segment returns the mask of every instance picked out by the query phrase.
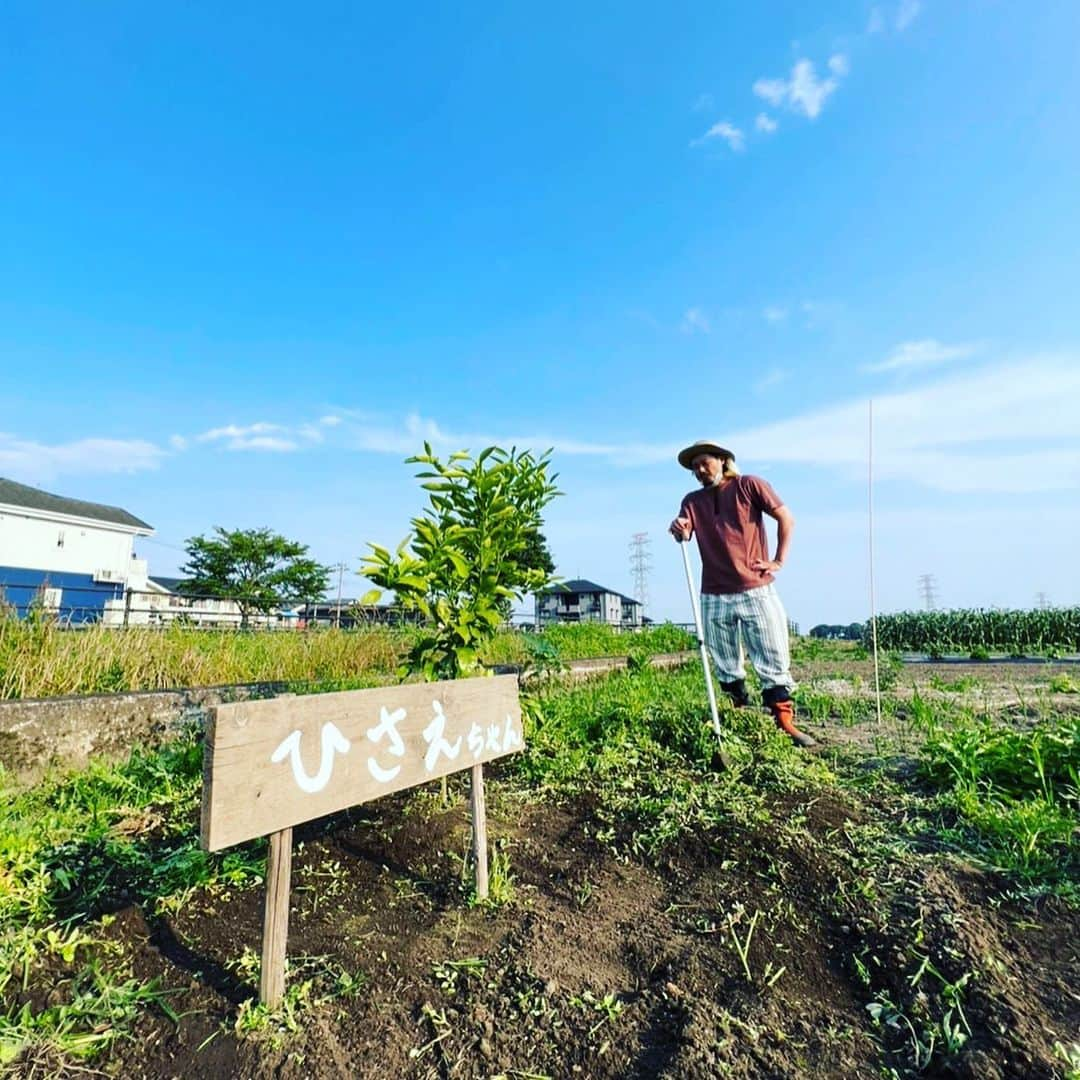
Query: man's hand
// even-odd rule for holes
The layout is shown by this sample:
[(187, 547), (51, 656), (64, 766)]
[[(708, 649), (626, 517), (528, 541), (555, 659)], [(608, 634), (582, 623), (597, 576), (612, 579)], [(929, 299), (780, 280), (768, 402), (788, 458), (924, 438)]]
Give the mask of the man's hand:
[(680, 517), (673, 520), (668, 529), (677, 542), (684, 542), (689, 540), (691, 533), (691, 522), (689, 518)]
[(751, 562), (751, 569), (764, 573), (774, 573), (782, 567), (782, 562), (773, 560), (769, 561), (759, 559)]

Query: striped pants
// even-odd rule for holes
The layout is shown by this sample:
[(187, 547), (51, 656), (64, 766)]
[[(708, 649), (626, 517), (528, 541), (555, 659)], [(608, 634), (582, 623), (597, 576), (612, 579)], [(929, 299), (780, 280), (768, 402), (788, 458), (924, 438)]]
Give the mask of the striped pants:
[(790, 672), (789, 632), (786, 612), (772, 583), (742, 592), (730, 594), (701, 594), (704, 635), (717, 678), (724, 684), (745, 678), (744, 650), (760, 680), (763, 691), (773, 687), (796, 688)]

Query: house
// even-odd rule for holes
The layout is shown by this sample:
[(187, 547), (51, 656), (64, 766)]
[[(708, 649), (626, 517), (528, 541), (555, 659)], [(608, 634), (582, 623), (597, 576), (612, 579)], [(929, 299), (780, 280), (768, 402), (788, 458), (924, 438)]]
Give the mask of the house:
[(134, 538), (153, 536), (153, 527), (123, 509), (54, 494), (0, 477), (0, 595), (22, 617), (36, 604), (64, 620), (75, 624), (111, 620), (123, 614), (125, 590), (147, 587), (147, 561), (134, 557)]
[(536, 595), (536, 622), (540, 626), (554, 622), (602, 622), (617, 626), (639, 627), (643, 625), (643, 605), (638, 601), (585, 579), (574, 579), (551, 587)]
[[(120, 612), (120, 623), (132, 626), (139, 625), (160, 626), (178, 622), (201, 628), (236, 629), (243, 624), (242, 610), (235, 600), (224, 597), (193, 595), (181, 590), (185, 579), (153, 575), (147, 579), (145, 588), (128, 594), (125, 611)], [(301, 624), (298, 613), (288, 608), (267, 613), (250, 612), (247, 626), (263, 628), (294, 628)], [(106, 613), (106, 623), (118, 624), (115, 613)]]
[(345, 629), (353, 629), (358, 627), (416, 625), (423, 621), (419, 612), (405, 610), (395, 604), (362, 604), (359, 600), (343, 598), (339, 601), (320, 601), (316, 603), (305, 603), (299, 607), (297, 613), (301, 625), (308, 627), (339, 627)]

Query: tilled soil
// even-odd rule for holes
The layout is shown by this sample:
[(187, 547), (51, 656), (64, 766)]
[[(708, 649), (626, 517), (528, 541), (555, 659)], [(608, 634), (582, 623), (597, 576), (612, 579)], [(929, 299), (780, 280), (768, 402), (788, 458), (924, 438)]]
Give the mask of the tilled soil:
[[(564, 805), (519, 802), (501, 795), (498, 780), (490, 785), (489, 829), (514, 874), (512, 901), (495, 907), (469, 907), (462, 882), (469, 821), (459, 792), (445, 810), (436, 798), (393, 798), (296, 832), (289, 942), (292, 987), (313, 981), (292, 1026), (263, 1024), (241, 1034), (256, 976), (234, 961), (248, 948), (258, 954), (262, 927), (262, 890), (195, 898), (174, 915), (153, 917), (131, 906), (120, 911), (107, 932), (132, 954), (133, 974), (171, 989), (170, 1012), (145, 1011), (132, 1040), (119, 1043), (91, 1067), (123, 1078), (537, 1078), (877, 1077), (922, 1075), (990, 1078), (1062, 1076), (1064, 1063), (1054, 1042), (1069, 1045), (1080, 1030), (1080, 916), (1056, 900), (1034, 907), (1008, 899), (1001, 882), (942, 855), (897, 863), (874, 862), (860, 844), (881, 808), (848, 805), (837, 793), (777, 797), (766, 821), (690, 837), (651, 861), (629, 856), (586, 798)], [(971, 1032), (953, 1054), (923, 1035), (952, 1006), (951, 1022)], [(363, 972), (360, 992), (331, 997), (327, 971)], [(42, 1060), (22, 1063), (24, 1075), (61, 1075), (67, 1070)]]

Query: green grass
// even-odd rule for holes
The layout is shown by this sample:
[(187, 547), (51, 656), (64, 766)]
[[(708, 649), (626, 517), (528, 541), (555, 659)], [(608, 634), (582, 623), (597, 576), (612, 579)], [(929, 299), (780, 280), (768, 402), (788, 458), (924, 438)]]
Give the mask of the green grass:
[(762, 711), (725, 709), (723, 719), (728, 768), (718, 768), (716, 737), (712, 730), (700, 667), (692, 663), (672, 672), (646, 668), (623, 672), (573, 687), (558, 687), (545, 695), (527, 728), (526, 751), (512, 760), (515, 771), (535, 795), (567, 795), (589, 791), (599, 799), (600, 836), (614, 841), (619, 834), (636, 854), (653, 854), (682, 833), (726, 822), (762, 820), (767, 794), (807, 787), (828, 781), (831, 775), (822, 762), (800, 753)]
[[(27, 791), (0, 791), (0, 1004), (0, 1052), (0, 1065), (19, 1054), (47, 1062), (52, 1054), (91, 1056), (125, 1034), (139, 1010), (154, 1005), (168, 1012), (168, 1000), (155, 983), (135, 980), (121, 947), (106, 936), (114, 912), (135, 903), (151, 914), (174, 908), (196, 888), (247, 888), (262, 880), (264, 843), (258, 842), (218, 854), (202, 852), (198, 842), (198, 808), (201, 795), (201, 746), (184, 740), (153, 752), (135, 751), (123, 766), (96, 765), (70, 776), (52, 778)], [(51, 989), (47, 1004), (35, 1006), (19, 996), (40, 997), (43, 985)]]
[(1077, 825), (1080, 808), (1080, 715), (1047, 713), (1032, 724), (1019, 726), (964, 710), (944, 711), (923, 708), (920, 715), (927, 734), (920, 755), (920, 771), (939, 791), (938, 806), (950, 820), (942, 825), (942, 837), (994, 869), (1011, 874), (1024, 883), (1074, 891), (1080, 863), (1080, 836)]

